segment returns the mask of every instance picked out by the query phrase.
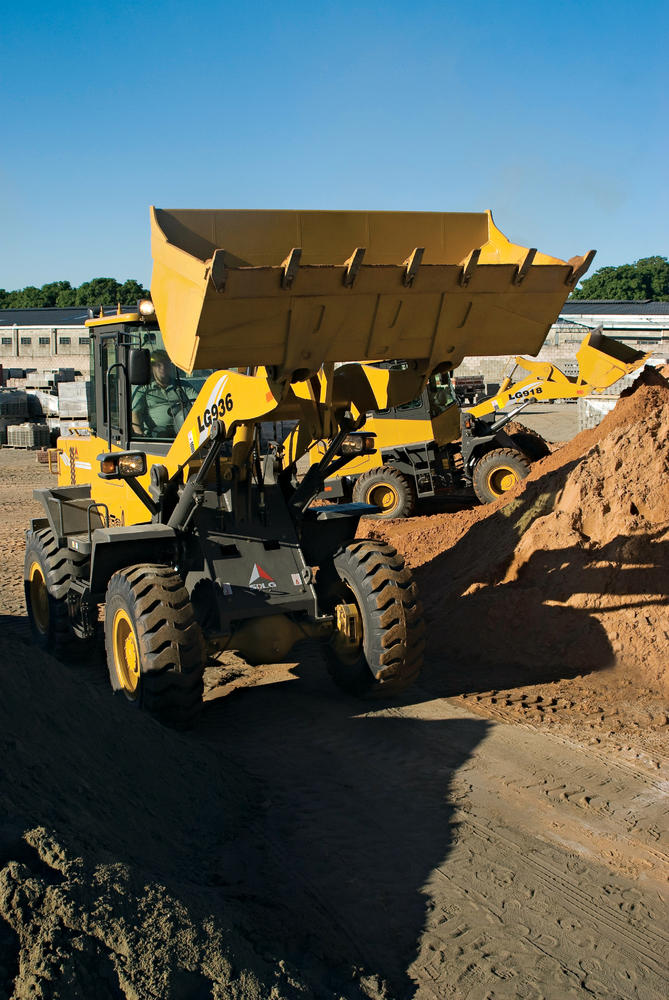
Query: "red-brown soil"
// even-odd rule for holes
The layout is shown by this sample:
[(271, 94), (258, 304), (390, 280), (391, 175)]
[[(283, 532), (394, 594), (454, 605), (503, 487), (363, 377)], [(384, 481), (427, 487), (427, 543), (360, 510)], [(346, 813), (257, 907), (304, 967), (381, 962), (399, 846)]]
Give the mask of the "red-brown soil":
[(395, 544), (416, 572), (429, 620), (426, 683), (448, 693), (473, 698), (483, 710), (533, 721), (550, 720), (570, 728), (583, 722), (597, 732), (594, 738), (634, 736), (640, 728), (651, 732), (648, 746), (660, 750), (660, 730), (667, 724), (669, 621), (667, 610), (669, 587), (669, 384), (661, 375), (646, 371), (599, 426), (583, 432), (533, 467), (528, 479), (495, 504), (466, 511), (390, 523), (366, 522), (362, 531)]

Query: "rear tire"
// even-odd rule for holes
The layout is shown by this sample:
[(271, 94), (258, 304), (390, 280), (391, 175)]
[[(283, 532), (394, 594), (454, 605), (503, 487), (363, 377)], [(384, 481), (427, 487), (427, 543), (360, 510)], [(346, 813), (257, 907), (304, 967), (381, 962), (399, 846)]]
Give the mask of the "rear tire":
[(28, 533), (25, 558), (24, 577), (24, 587), (26, 606), (34, 641), (42, 649), (63, 659), (82, 657), (93, 652), (95, 639), (81, 639), (73, 630), (68, 608), (67, 596), (72, 576), (72, 568), (85, 562), (86, 558), (68, 549), (59, 547), (54, 534), (50, 528), (45, 528)]
[(498, 449), (487, 453), (478, 460), (474, 469), (472, 480), (475, 493), (477, 497), (482, 504), (490, 503), (502, 496), (528, 475), (530, 470), (530, 464), (526, 457), (519, 452), (509, 449)]
[(366, 515), (378, 519), (386, 519), (410, 517), (415, 507), (415, 495), (411, 484), (407, 477), (391, 466), (384, 466), (368, 471), (359, 476), (353, 487), (353, 501), (373, 504), (381, 508), (380, 513)]
[(357, 608), (362, 634), (358, 642), (352, 642), (337, 630), (326, 648), (327, 667), (336, 684), (348, 693), (364, 697), (383, 697), (395, 695), (414, 683), (422, 667), (424, 647), (424, 620), (415, 582), (402, 557), (389, 545), (371, 540), (350, 542), (333, 560), (337, 579), (330, 584), (329, 592), (334, 611), (338, 607)]
[(164, 724), (185, 729), (194, 722), (202, 706), (204, 659), (204, 642), (201, 630), (195, 619), (191, 602), (180, 576), (170, 568), (158, 565), (138, 565), (118, 571), (111, 577), (107, 590), (105, 616), (105, 640), (107, 661), (112, 687), (134, 706), (146, 710)]

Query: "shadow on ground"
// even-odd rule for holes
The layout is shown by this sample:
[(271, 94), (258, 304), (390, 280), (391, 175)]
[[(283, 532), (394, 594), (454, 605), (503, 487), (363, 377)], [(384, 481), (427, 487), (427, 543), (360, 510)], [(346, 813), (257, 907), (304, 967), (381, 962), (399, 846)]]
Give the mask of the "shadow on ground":
[(340, 696), (326, 677), (319, 657), (304, 651), (293, 680), (250, 688), (208, 704), (193, 734), (170, 733), (114, 696), (103, 682), (104, 665), (66, 666), (13, 639), (0, 639), (3, 700), (0, 706), (3, 764), (6, 770), (0, 826), (0, 914), (11, 929), (0, 932), (0, 960), (12, 975), (21, 959), (15, 996), (55, 998), (157, 996), (170, 1000), (202, 1000), (215, 994), (242, 997), (410, 997), (415, 988), (406, 971), (416, 955), (428, 902), (422, 890), (430, 873), (447, 857), (457, 833), (449, 792), (453, 777), (487, 733), (485, 720), (421, 721), (378, 711)]

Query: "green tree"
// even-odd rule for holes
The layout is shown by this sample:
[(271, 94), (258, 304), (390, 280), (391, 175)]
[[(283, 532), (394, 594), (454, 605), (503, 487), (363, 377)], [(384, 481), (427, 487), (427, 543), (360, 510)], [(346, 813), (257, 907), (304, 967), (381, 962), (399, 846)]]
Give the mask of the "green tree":
[(41, 287), (41, 291), (43, 300), (43, 305), (47, 307), (61, 307), (75, 304), (75, 291), (72, 287), (69, 281), (57, 281), (45, 284)]
[(669, 262), (666, 257), (655, 256), (641, 259), (632, 264), (626, 264), (615, 267), (603, 267), (584, 280), (578, 288), (571, 294), (572, 299), (644, 300), (669, 301)]
[(54, 305), (59, 308), (72, 307), (76, 305), (76, 289), (70, 287), (61, 289), (57, 294)]
[(101, 305), (106, 306), (117, 304), (119, 300), (118, 295), (120, 287), (119, 283), (113, 278), (105, 278), (99, 277), (83, 283), (77, 288), (75, 302), (76, 306), (93, 307)]
[(100, 305), (108, 306), (120, 303), (124, 305), (132, 305), (140, 298), (146, 298), (150, 294), (139, 283), (132, 279), (128, 279), (125, 283), (121, 284), (113, 278), (95, 278), (82, 284), (76, 291), (76, 306), (95, 307)]
[(11, 304), (10, 308), (39, 308), (45, 305), (43, 293), (41, 289), (34, 286), (28, 286), (16, 292), (10, 293)]
[(95, 278), (74, 289), (69, 281), (63, 280), (47, 283), (40, 287), (32, 286), (10, 291), (0, 288), (0, 309), (43, 308), (55, 307), (60, 308), (79, 306), (83, 307), (114, 306), (120, 303), (125, 306), (132, 306), (140, 299), (149, 297), (150, 292), (134, 279), (127, 279), (123, 284), (112, 278)]
[(120, 288), (120, 300), (122, 304), (128, 305), (135, 304), (138, 300), (151, 297), (149, 291), (133, 279), (127, 279)]

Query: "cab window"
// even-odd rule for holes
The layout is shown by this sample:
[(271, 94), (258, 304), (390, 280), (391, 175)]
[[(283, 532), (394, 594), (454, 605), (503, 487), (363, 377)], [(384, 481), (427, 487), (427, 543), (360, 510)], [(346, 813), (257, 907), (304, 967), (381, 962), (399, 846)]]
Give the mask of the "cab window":
[(422, 396), (421, 396), (405, 404), (399, 405), (395, 408), (398, 412), (411, 410), (420, 408), (423, 404), (423, 400)]
[(200, 370), (188, 375), (172, 363), (166, 350), (161, 332), (157, 329), (148, 329), (139, 326), (127, 329), (131, 345), (149, 350), (151, 357), (151, 380), (148, 385), (131, 387), (131, 431), (133, 439), (147, 439), (172, 442), (180, 430), (202, 386), (213, 370)]
[(430, 416), (433, 418), (439, 415), (456, 403), (456, 398), (451, 381), (446, 375), (435, 374), (429, 379), (427, 389), (430, 408)]
[(101, 342), (101, 377), (103, 381), (103, 389), (102, 400), (103, 404), (102, 423), (113, 430), (120, 430), (119, 425), (119, 373), (120, 375), (118, 344), (116, 338), (107, 338)]

